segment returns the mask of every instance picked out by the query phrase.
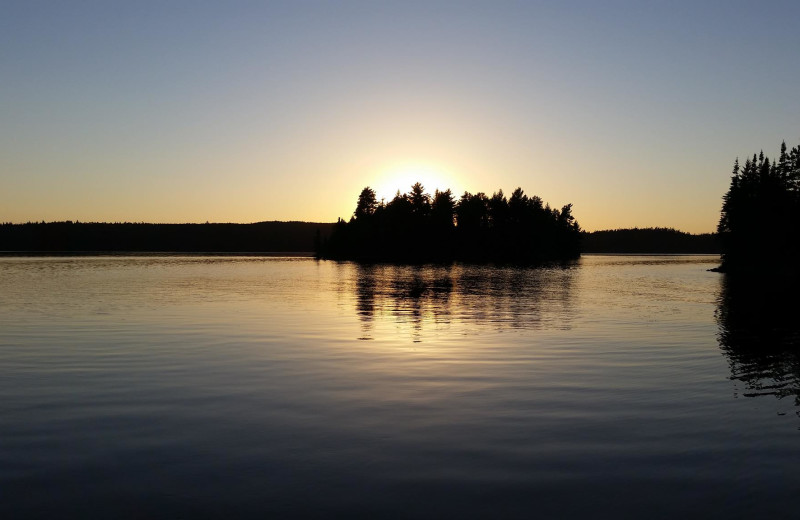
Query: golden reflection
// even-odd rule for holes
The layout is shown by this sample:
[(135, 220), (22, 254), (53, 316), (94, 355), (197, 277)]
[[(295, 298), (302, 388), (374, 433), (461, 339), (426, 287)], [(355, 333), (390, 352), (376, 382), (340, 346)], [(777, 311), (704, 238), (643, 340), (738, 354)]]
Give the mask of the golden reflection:
[(528, 329), (549, 328), (569, 330), (573, 316), (571, 300), (574, 281), (577, 271), (570, 265), (544, 268), (476, 266), (459, 264), (443, 265), (404, 266), (387, 264), (352, 264), (342, 263), (340, 269), (351, 269), (352, 284), (342, 284), (343, 289), (354, 293), (355, 311), (361, 323), (362, 335), (360, 339), (376, 339), (376, 322), (391, 322), (399, 329), (408, 328), (415, 343), (423, 341), (427, 329), (449, 328), (453, 322), (466, 327), (489, 328), (495, 330), (523, 328)]

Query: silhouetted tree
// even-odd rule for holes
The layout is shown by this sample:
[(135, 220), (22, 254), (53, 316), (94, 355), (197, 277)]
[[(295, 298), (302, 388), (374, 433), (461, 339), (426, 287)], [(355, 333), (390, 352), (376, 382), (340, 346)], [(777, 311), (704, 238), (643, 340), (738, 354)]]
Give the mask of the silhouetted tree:
[(796, 277), (796, 269), (786, 269), (787, 265), (796, 259), (800, 242), (800, 192), (798, 182), (800, 171), (798, 160), (800, 156), (800, 145), (787, 152), (785, 141), (781, 146), (781, 152), (778, 160), (773, 162), (761, 152), (746, 160), (741, 168), (738, 159), (734, 163), (729, 190), (723, 197), (723, 203), (718, 229), (722, 247), (722, 271), (753, 272), (766, 270), (793, 271)]
[(377, 206), (376, 192), (367, 186), (361, 192), (358, 198), (356, 209), (354, 215), (356, 219), (368, 217), (372, 216), (375, 213)]
[(488, 223), (488, 198), (484, 193), (480, 192), (474, 195), (470, 194), (469, 192), (465, 192), (460, 199), (456, 211), (457, 222), (459, 230), (463, 230), (473, 232), (478, 229), (487, 227)]
[(517, 187), (508, 200), (508, 214), (512, 223), (517, 224), (524, 222), (530, 213), (528, 204), (529, 200), (520, 187)]
[(489, 217), (491, 226), (495, 228), (501, 229), (506, 226), (508, 217), (508, 202), (504, 194), (502, 188), (492, 195), (488, 202)]
[(454, 198), (450, 189), (443, 191), (436, 189), (431, 206), (431, 214), (432, 220), (435, 226), (440, 229), (445, 228), (449, 229), (454, 227), (454, 220), (456, 203)]
[(423, 185), (417, 181), (412, 187), (408, 197), (411, 203), (412, 213), (421, 217), (424, 217), (429, 215), (431, 207), (431, 200), (429, 194), (425, 193)]

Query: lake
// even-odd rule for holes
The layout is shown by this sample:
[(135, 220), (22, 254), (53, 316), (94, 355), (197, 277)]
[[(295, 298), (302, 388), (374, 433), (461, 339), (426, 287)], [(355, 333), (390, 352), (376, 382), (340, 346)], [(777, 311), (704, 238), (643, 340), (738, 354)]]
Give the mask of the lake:
[(719, 263), (716, 256), (586, 256), (571, 265), (547, 268), (364, 265), (285, 257), (0, 257), (0, 518), (233, 518), (332, 517), (452, 518), (721, 517), (794, 517), (800, 489), (800, 354), (796, 313), (734, 286), (724, 275), (706, 271)]

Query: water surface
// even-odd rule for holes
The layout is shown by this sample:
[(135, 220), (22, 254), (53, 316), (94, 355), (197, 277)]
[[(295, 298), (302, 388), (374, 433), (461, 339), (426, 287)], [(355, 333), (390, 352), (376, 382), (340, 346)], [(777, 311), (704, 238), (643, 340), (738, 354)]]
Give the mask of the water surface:
[(341, 516), (422, 517), (673, 517), (677, 515), (791, 517), (800, 486), (797, 331), (789, 316), (760, 319), (722, 276), (706, 270), (719, 264), (714, 256), (669, 257), (588, 256), (569, 266), (538, 269), (463, 265), (413, 267), (326, 262), (305, 258), (163, 257), (1, 258), (0, 265), (0, 513), (4, 517), (320, 517)]

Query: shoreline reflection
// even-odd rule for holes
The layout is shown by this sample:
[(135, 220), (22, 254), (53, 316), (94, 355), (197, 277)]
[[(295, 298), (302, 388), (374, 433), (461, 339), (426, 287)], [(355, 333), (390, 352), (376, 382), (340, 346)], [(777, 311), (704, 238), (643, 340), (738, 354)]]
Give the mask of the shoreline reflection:
[[(797, 319), (797, 304), (788, 302), (785, 294), (796, 294), (796, 287), (788, 288), (782, 284), (738, 280), (726, 275), (722, 278), (717, 313), (719, 345), (729, 363), (732, 381), (745, 385), (742, 391), (737, 389), (736, 394), (748, 397), (771, 395), (779, 399), (793, 397), (793, 405), (800, 408), (800, 324)], [(800, 409), (796, 413), (800, 417)]]
[(353, 268), (349, 276), (353, 283), (343, 285), (343, 290), (352, 291), (355, 297), (355, 311), (362, 325), (362, 339), (375, 339), (374, 321), (387, 318), (398, 324), (410, 326), (412, 339), (421, 343), (427, 326), (445, 326), (457, 322), (495, 330), (506, 329), (570, 328), (573, 314), (572, 309), (573, 287), (577, 271), (574, 264), (556, 267), (492, 267), (457, 264), (409, 266), (385, 264), (340, 264), (342, 269)]

